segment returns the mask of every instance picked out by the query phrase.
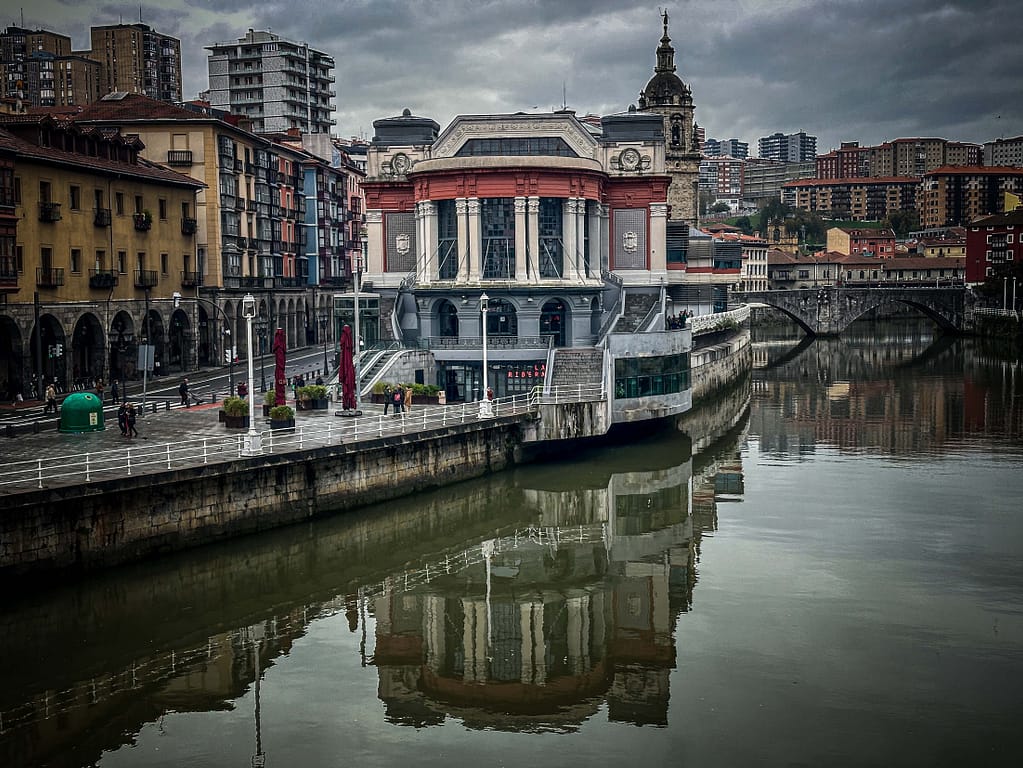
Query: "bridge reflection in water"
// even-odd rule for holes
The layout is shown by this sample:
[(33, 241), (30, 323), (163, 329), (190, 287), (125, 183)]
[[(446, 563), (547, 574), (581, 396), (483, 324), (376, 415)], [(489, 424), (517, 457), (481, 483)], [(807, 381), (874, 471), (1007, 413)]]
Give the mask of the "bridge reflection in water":
[[(711, 451), (725, 460), (705, 461), (694, 477), (689, 439), (671, 431), (625, 451), (602, 449), (560, 464), (524, 468), (382, 508), (114, 572), (66, 590), (23, 598), (0, 622), (5, 685), (0, 693), (0, 763), (84, 766), (132, 741), (144, 726), (171, 712), (202, 712), (231, 707), (248, 694), (268, 668), (282, 661), (316, 622), (341, 614), (358, 637), (363, 665), (375, 668), (388, 722), (421, 727), (455, 717), (467, 726), (529, 731), (574, 730), (606, 703), (611, 719), (641, 724), (667, 724), (669, 671), (674, 668), (676, 619), (692, 605), (700, 537), (716, 527), (716, 499), (741, 497), (742, 483), (737, 457), (743, 434), (734, 413), (723, 422), (728, 433)], [(260, 717), (257, 703), (253, 733), (258, 740)]]

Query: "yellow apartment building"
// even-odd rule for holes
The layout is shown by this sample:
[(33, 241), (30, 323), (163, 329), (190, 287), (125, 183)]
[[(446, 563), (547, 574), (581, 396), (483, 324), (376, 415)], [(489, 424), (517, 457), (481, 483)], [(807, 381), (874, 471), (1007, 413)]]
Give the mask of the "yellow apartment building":
[(202, 184), (188, 177), (139, 158), (142, 143), (136, 138), (61, 123), (48, 116), (0, 115), (0, 148), (14, 158), (10, 194), (16, 226), (3, 288), (7, 301), (0, 308), (0, 398), (31, 395), (33, 377), (54, 380), (66, 388), (116, 376), (135, 376), (136, 346), (147, 338), (155, 349), (154, 374), (194, 368), (194, 317), (174, 308), (173, 294), (197, 285), (195, 194)]

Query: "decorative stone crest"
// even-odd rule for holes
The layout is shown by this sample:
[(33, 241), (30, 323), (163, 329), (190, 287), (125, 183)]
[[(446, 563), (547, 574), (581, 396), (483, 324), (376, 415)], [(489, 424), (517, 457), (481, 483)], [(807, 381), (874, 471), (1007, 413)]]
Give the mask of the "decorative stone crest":
[(635, 253), (638, 249), (638, 234), (634, 231), (626, 231), (623, 235), (622, 247), (625, 252), (631, 254)]
[(410, 247), (410, 238), (408, 234), (403, 233), (397, 235), (395, 239), (395, 247), (398, 254), (405, 255), (409, 253)]
[(403, 175), (407, 173), (411, 166), (411, 162), (409, 158), (406, 154), (400, 152), (393, 155), (391, 162), (393, 172), (397, 175)]

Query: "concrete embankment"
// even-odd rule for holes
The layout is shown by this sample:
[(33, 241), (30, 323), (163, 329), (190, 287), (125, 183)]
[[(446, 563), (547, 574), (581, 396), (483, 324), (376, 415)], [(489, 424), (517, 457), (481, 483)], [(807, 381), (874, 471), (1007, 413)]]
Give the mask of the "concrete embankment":
[(504, 469), (515, 462), (515, 449), (522, 443), (522, 418), (496, 419), (486, 425), (460, 425), (407, 437), (387, 437), (352, 446), (338, 445), (291, 454), (252, 456), (235, 461), (74, 486), (45, 489), (8, 496), (0, 523), (0, 580), (37, 572), (104, 567), (348, 510)]

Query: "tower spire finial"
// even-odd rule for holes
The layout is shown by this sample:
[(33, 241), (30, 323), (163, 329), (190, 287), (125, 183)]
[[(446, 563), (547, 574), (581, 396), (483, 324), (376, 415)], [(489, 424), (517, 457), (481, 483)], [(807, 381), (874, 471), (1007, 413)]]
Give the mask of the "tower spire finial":
[(668, 13), (666, 8), (663, 12), (663, 32), (666, 37), (668, 33)]

